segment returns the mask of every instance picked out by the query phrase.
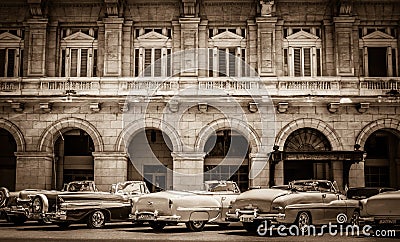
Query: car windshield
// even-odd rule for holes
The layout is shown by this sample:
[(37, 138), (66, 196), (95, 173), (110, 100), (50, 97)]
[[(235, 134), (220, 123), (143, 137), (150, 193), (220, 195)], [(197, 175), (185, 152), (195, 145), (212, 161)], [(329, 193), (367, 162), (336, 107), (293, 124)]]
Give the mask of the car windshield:
[(314, 191), (329, 192), (333, 192), (335, 191), (332, 186), (331, 182), (327, 181), (296, 181), (291, 183), (291, 188), (298, 191)]
[(141, 184), (139, 183), (132, 183), (126, 182), (128, 183), (119, 183), (117, 186), (117, 191), (118, 193), (131, 194), (137, 194), (142, 193), (141, 188)]
[(209, 192), (235, 192), (235, 193), (239, 191), (238, 187), (237, 187), (236, 183), (232, 182), (207, 182), (209, 183), (205, 183), (204, 186), (205, 190)]
[(67, 191), (71, 192), (88, 191), (94, 191), (91, 182), (72, 182), (68, 184), (68, 186)]

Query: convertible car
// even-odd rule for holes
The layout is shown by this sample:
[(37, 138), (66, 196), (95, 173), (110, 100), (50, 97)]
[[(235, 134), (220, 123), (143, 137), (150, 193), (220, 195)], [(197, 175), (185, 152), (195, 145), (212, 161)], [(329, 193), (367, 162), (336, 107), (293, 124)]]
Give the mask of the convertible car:
[(206, 223), (215, 223), (221, 226), (226, 226), (230, 223), (225, 220), (225, 214), (230, 203), (240, 194), (240, 190), (235, 182), (227, 181), (207, 181), (204, 185), (204, 190), (198, 191), (166, 191), (145, 195), (139, 198), (132, 209), (131, 220), (138, 222), (148, 222), (154, 230), (161, 230), (168, 224), (185, 223), (187, 228), (191, 231), (201, 231), (204, 227)]
[(237, 197), (235, 202), (233, 202), (227, 214), (227, 220), (232, 221), (241, 221), (245, 229), (250, 232), (254, 232), (258, 229), (259, 225), (265, 221), (271, 224), (296, 224), (301, 231), (306, 231), (311, 224), (318, 225), (331, 223), (338, 223), (337, 218), (339, 214), (344, 214), (347, 216), (341, 216), (347, 220), (339, 222), (350, 222), (358, 220), (359, 215), (358, 200), (348, 200), (344, 195), (340, 194), (335, 183), (325, 180), (301, 180), (299, 181), (294, 181), (289, 184), (289, 189), (258, 189), (246, 191)]
[(99, 192), (95, 185), (94, 181), (74, 181), (64, 185), (63, 191), (51, 190), (30, 189), (26, 189), (16, 192), (9, 192), (7, 188), (0, 188), (0, 210), (2, 214), (8, 221), (12, 222), (17, 225), (21, 225), (28, 220), (36, 220), (44, 223), (43, 217), (36, 215), (34, 209), (36, 208), (32, 205), (38, 205), (32, 203), (34, 199), (39, 197), (48, 198), (48, 200), (54, 200), (55, 197), (60, 194), (77, 193), (75, 192), (86, 193), (90, 193)]
[(370, 197), (365, 199), (360, 200), (360, 222), (368, 224), (372, 226), (395, 225), (400, 225), (400, 205), (399, 207), (400, 199), (400, 190), (398, 191), (390, 191), (381, 193)]
[(121, 221), (128, 221), (132, 206), (141, 195), (150, 193), (144, 181), (125, 181), (111, 186), (110, 192), (84, 193), (64, 193), (52, 198), (40, 195), (38, 195), (33, 199), (32, 206), (32, 213), (42, 217), (46, 220), (54, 223), (61, 227), (67, 227), (73, 223), (87, 223), (88, 228), (103, 228), (106, 222)]

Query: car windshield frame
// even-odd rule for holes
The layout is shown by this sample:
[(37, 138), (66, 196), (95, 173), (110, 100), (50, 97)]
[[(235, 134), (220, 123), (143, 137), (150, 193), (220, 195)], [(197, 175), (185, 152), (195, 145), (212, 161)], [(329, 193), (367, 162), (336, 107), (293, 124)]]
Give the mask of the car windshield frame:
[(232, 193), (230, 192), (236, 193), (240, 193), (240, 189), (239, 188), (235, 182), (225, 181), (206, 181), (203, 186), (203, 190), (207, 192), (227, 192)]
[(308, 180), (304, 181), (294, 181), (290, 182), (289, 186), (291, 190), (309, 192), (307, 191), (311, 191), (326, 192), (337, 193), (337, 189), (333, 186), (332, 182), (328, 181)]
[(66, 191), (71, 192), (95, 192), (96, 190), (94, 187), (93, 182), (89, 181), (76, 181), (68, 183)]
[(118, 183), (116, 186), (116, 193), (127, 194), (141, 194), (146, 193), (145, 187), (144, 187), (143, 183), (139, 182), (124, 182), (122, 183)]

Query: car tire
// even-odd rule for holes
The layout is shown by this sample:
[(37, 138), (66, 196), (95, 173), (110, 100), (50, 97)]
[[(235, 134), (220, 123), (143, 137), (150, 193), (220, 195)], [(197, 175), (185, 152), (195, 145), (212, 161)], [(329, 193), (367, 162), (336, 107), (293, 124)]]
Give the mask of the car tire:
[(100, 229), (104, 227), (105, 226), (106, 216), (104, 212), (100, 210), (99, 210), (92, 212), (88, 217), (87, 224), (89, 228), (94, 229)]
[(257, 231), (260, 224), (255, 222), (242, 222), (243, 226), (248, 233), (255, 234)]
[(68, 228), (71, 224), (72, 223), (66, 222), (58, 222), (60, 223), (56, 223), (59, 228), (64, 229)]
[(297, 225), (299, 230), (304, 233), (308, 231), (308, 229), (311, 224), (311, 215), (307, 212), (303, 211), (299, 213), (296, 221), (296, 225)]
[(19, 226), (23, 225), (27, 220), (28, 219), (24, 216), (8, 216), (8, 220), (14, 224), (14, 225)]
[(151, 222), (149, 222), (150, 227), (155, 231), (162, 231), (163, 229), (166, 225), (166, 223), (165, 222), (153, 221)]
[(7, 206), (8, 201), (10, 196), (9, 191), (7, 188), (3, 187), (1, 187), (0, 190), (0, 208)]
[(188, 221), (187, 223), (186, 221), (186, 226), (189, 230), (193, 232), (197, 232), (202, 231), (207, 221)]

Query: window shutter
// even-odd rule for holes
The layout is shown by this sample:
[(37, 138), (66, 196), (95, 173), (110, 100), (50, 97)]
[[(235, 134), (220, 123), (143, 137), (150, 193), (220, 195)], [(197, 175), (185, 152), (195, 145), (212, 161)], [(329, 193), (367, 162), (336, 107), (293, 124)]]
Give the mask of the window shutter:
[(145, 55), (144, 68), (145, 68), (144, 72), (144, 76), (151, 76), (151, 55), (152, 49), (145, 49)]
[(155, 49), (154, 66), (154, 76), (159, 77), (161, 76), (161, 49)]
[(310, 48), (304, 48), (304, 76), (311, 76), (311, 61), (310, 52)]
[(226, 76), (227, 72), (226, 71), (226, 53), (225, 49), (221, 49), (223, 50), (219, 50), (219, 64), (218, 62), (219, 66), (219, 76)]
[(77, 75), (77, 64), (78, 50), (76, 49), (71, 49), (71, 71), (70, 76), (72, 77), (76, 77)]
[(97, 76), (97, 49), (94, 49), (93, 52), (93, 69), (92, 76), (95, 77)]
[(66, 75), (65, 71), (66, 69), (66, 49), (62, 49), (61, 54), (61, 77), (65, 77)]
[(229, 56), (228, 54), (229, 60), (229, 76), (236, 76), (236, 67), (235, 63), (236, 63), (235, 53), (235, 49), (229, 49)]
[(139, 76), (139, 49), (135, 49), (134, 54), (134, 75), (135, 77)]
[(208, 76), (211, 77), (213, 76), (213, 67), (214, 63), (213, 58), (214, 58), (213, 53), (213, 49), (211, 48), (209, 49), (208, 50)]
[(7, 72), (7, 77), (14, 77), (15, 60), (15, 49), (8, 49), (8, 55)]
[(81, 49), (81, 56), (80, 71), (80, 75), (81, 77), (85, 77), (87, 76), (87, 72), (88, 56), (88, 49)]
[(297, 76), (301, 76), (301, 49), (294, 49), (294, 75)]
[(172, 65), (171, 61), (172, 61), (171, 55), (172, 53), (171, 49), (167, 49), (167, 64), (166, 62), (167, 66), (166, 68), (167, 70), (167, 77), (170, 77), (172, 74)]
[(5, 62), (6, 50), (4, 49), (0, 49), (0, 77), (5, 77), (5, 68), (6, 60)]

